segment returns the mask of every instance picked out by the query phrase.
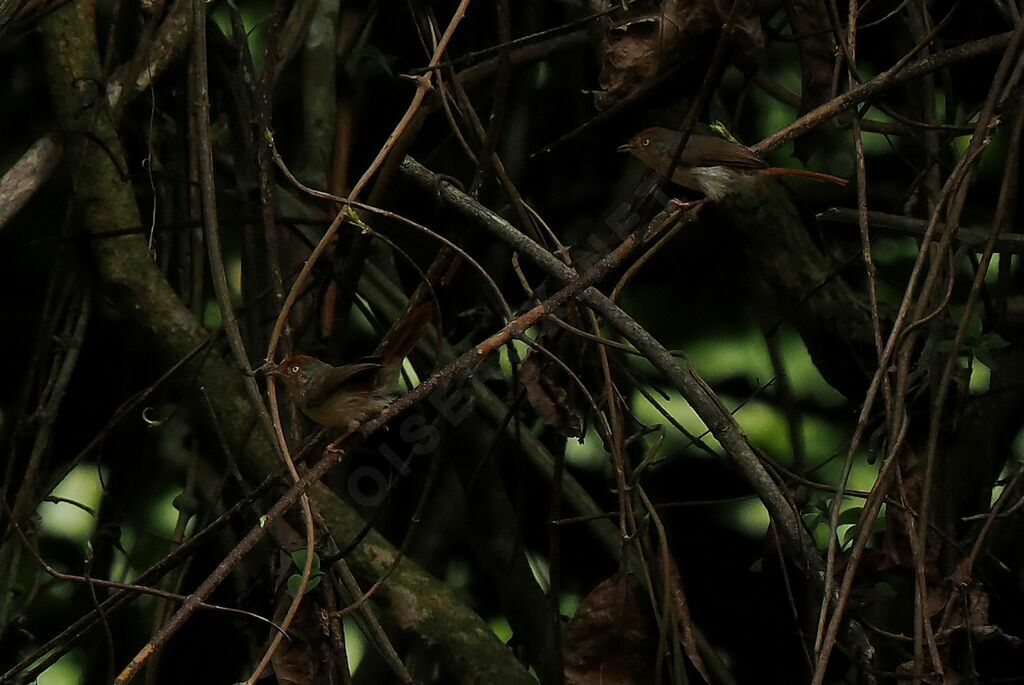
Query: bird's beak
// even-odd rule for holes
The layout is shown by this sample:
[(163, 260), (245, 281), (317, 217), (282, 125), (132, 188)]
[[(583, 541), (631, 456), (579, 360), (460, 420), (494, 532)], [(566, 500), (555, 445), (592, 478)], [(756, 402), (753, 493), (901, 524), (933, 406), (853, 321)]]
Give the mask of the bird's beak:
[(267, 362), (262, 365), (253, 369), (252, 370), (252, 375), (257, 375), (261, 373), (268, 375), (279, 375), (278, 366), (272, 362)]
[(617, 148), (617, 152), (632, 152), (634, 149), (632, 142), (628, 142), (628, 143), (621, 145)]

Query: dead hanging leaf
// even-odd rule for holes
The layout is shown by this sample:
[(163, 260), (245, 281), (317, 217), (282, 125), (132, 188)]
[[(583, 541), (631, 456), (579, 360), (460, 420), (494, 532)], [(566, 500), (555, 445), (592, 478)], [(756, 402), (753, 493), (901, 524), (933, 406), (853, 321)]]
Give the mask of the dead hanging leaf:
[(659, 15), (634, 18), (626, 22), (615, 25), (606, 20), (599, 23), (597, 43), (601, 66), (598, 82), (600, 88), (595, 93), (595, 106), (601, 112), (620, 102), (629, 100), (636, 96), (643, 85), (651, 83), (664, 68), (663, 64), (668, 58), (662, 47), (666, 44), (665, 38), (675, 36), (674, 28)]
[[(911, 512), (919, 511), (924, 482), (923, 469), (912, 450), (903, 450), (899, 456), (900, 479), (893, 482), (889, 495), (897, 501), (905, 500), (908, 508), (887, 507), (886, 526), (882, 542), (882, 551), (886, 560), (882, 570), (895, 567), (914, 568), (915, 561), (912, 551), (911, 536), (916, 536), (917, 532)], [(930, 538), (924, 549), (924, 569), (929, 585), (934, 586), (941, 581), (941, 573), (939, 567), (939, 555), (942, 547), (940, 539)]]
[(943, 611), (950, 597), (948, 589), (943, 587), (929, 587), (924, 605), (925, 609), (925, 613), (928, 618), (933, 618)]
[(975, 629), (989, 624), (989, 611), (990, 601), (988, 593), (978, 584), (950, 591), (951, 584), (944, 584), (935, 588), (929, 588), (927, 607), (929, 617), (936, 615), (938, 611), (933, 611), (934, 605), (941, 603), (938, 609), (944, 613), (938, 635), (946, 635), (966, 628)]
[[(616, 104), (634, 98), (658, 76), (699, 50), (706, 50), (707, 42), (700, 39), (720, 30), (729, 14), (733, 2), (720, 0), (664, 0), (658, 13), (636, 16), (616, 23), (604, 18), (595, 22), (594, 40), (600, 63), (599, 90), (595, 92), (595, 104), (598, 110), (605, 110)], [(734, 15), (730, 35), (733, 63), (755, 65), (766, 42), (753, 0), (736, 0), (740, 4)]]
[(619, 574), (603, 582), (584, 599), (568, 629), (565, 653), (565, 685), (649, 685), (654, 679), (653, 666), (657, 649), (657, 637), (650, 614), (635, 578), (625, 574)]
[(558, 384), (547, 371), (543, 360), (538, 354), (532, 353), (524, 360), (520, 370), (520, 378), (527, 392), (527, 399), (543, 422), (557, 430), (566, 437), (579, 437), (581, 433), (580, 423), (570, 406), (568, 395), (565, 389)]
[[(331, 666), (333, 661), (329, 628), (325, 612), (313, 594), (304, 597), (289, 629), (289, 639), (283, 640), (271, 659), (271, 664), (278, 682), (282, 685), (328, 685), (330, 681)], [(280, 622), (284, 617), (290, 598), (282, 592), (275, 615), (275, 621)]]

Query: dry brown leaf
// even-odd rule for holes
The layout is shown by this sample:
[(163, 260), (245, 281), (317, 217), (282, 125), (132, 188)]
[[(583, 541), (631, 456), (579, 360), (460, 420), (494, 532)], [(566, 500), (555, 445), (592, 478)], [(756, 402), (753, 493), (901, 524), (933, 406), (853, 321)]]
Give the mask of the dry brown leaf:
[[(289, 639), (283, 640), (271, 659), (271, 664), (275, 675), (280, 685), (328, 685), (330, 681), (331, 652), (329, 634), (325, 613), (312, 595), (305, 595), (289, 629)], [(287, 608), (288, 601), (279, 601), (280, 615), (275, 615), (275, 620), (281, 621)], [(290, 600), (285, 592), (281, 599)]]
[(557, 383), (547, 371), (543, 360), (538, 354), (532, 353), (524, 360), (520, 370), (520, 379), (527, 392), (527, 399), (543, 422), (559, 431), (563, 435), (569, 437), (578, 437), (582, 434), (579, 420), (572, 410), (566, 390)]
[(568, 630), (565, 652), (565, 685), (650, 685), (654, 678), (653, 668), (657, 647), (657, 637), (648, 608), (634, 577), (624, 574), (617, 574), (599, 585), (583, 600)]
[[(594, 37), (601, 69), (598, 81), (600, 89), (595, 92), (595, 105), (600, 111), (636, 96), (658, 76), (674, 65), (707, 47), (706, 35), (719, 31), (729, 14), (732, 3), (719, 0), (664, 0), (659, 12), (635, 17), (616, 23), (604, 18), (595, 23)], [(749, 0), (737, 0), (740, 4), (735, 13), (730, 33), (732, 62), (750, 66), (756, 64), (763, 49), (765, 40), (755, 3)]]

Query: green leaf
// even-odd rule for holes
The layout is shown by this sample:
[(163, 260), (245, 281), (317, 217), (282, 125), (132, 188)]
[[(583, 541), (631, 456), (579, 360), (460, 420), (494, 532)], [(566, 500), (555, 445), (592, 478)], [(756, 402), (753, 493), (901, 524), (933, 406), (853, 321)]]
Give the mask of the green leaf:
[[(306, 558), (306, 549), (300, 549), (292, 552), (291, 557), (293, 562), (300, 572), (305, 568)], [(314, 556), (313, 560), (312, 560), (311, 573), (315, 574), (320, 572), (320, 561), (318, 556)]]
[(716, 120), (709, 125), (709, 127), (712, 131), (721, 137), (734, 143), (739, 143), (727, 128), (724, 123), (718, 120)]
[(976, 344), (978, 346), (989, 350), (1005, 348), (1011, 344), (1000, 335), (996, 333), (987, 333), (979, 338)]
[(975, 340), (981, 337), (983, 327), (981, 318), (979, 314), (973, 313), (970, 318), (966, 332), (967, 339)]
[(831, 503), (831, 498), (823, 497), (814, 501), (813, 505), (822, 518), (827, 519), (830, 517)]
[(818, 526), (823, 520), (820, 512), (814, 511), (803, 512), (802, 517), (805, 525), (808, 529), (812, 530)]
[[(287, 585), (288, 592), (291, 597), (295, 597), (297, 595), (301, 582), (302, 578), (301, 574), (293, 574), (288, 578)], [(304, 592), (308, 593), (317, 587), (321, 581), (323, 574), (317, 574), (311, 575), (308, 583)]]
[(974, 348), (974, 355), (976, 359), (990, 369), (994, 368), (995, 364), (995, 361), (989, 348), (979, 346), (979, 347)]
[(857, 536), (859, 527), (855, 525), (852, 525), (842, 533), (840, 540), (841, 544), (841, 548), (846, 549)]
[(839, 525), (845, 525), (856, 524), (860, 519), (861, 514), (863, 510), (863, 507), (853, 507), (842, 512), (839, 517), (838, 521)]

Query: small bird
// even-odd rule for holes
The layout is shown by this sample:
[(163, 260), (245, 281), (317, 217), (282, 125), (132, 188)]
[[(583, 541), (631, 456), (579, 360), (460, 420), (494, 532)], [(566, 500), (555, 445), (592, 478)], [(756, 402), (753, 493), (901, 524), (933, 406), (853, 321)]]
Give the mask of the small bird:
[[(693, 134), (688, 139), (671, 179), (674, 183), (702, 193), (711, 201), (719, 201), (731, 192), (739, 180), (759, 175), (793, 175), (844, 186), (848, 184), (846, 180), (832, 175), (803, 170), (770, 166), (752, 150), (740, 144), (719, 137)], [(659, 127), (644, 129), (617, 150), (621, 152), (628, 152), (639, 159), (647, 166), (663, 175), (667, 173), (682, 136), (681, 132)]]
[(305, 415), (317, 423), (327, 427), (340, 427), (350, 432), (388, 405), (397, 381), (402, 361), (411, 351), (423, 334), (432, 312), (431, 304), (423, 304), (415, 308), (395, 324), (378, 347), (374, 357), (340, 366), (333, 366), (308, 355), (294, 354), (268, 369), (267, 375), (281, 378), (295, 403)]

